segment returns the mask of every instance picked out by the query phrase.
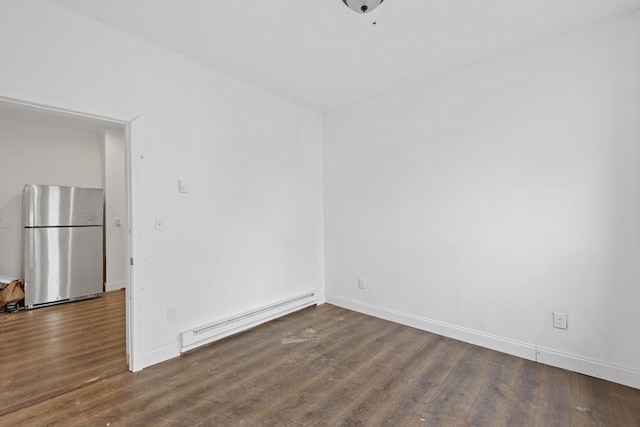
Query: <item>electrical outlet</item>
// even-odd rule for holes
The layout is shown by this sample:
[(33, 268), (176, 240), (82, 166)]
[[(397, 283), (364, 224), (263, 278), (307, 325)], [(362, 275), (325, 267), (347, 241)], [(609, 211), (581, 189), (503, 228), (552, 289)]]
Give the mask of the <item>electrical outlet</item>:
[(167, 307), (166, 312), (167, 310), (167, 321), (170, 322), (176, 320), (176, 307), (174, 306), (169, 306), (171, 307)]
[(554, 328), (563, 329), (568, 329), (568, 314), (566, 313), (557, 312), (553, 312), (553, 326)]
[(359, 278), (358, 279), (358, 288), (362, 289), (366, 289), (366, 279), (361, 277)]

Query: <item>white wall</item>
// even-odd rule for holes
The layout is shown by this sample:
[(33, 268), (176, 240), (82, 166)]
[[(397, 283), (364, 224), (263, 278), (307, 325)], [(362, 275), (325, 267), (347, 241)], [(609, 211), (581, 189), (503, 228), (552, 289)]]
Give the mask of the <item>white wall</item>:
[[(526, 357), (640, 387), (640, 29), (637, 12), (494, 59), (328, 114), (325, 121), (324, 177), (325, 189), (326, 299), (331, 302)], [(552, 329), (552, 311), (569, 313), (569, 330)], [(358, 276), (368, 280), (365, 291), (357, 287)]]
[[(25, 184), (40, 184), (102, 188), (102, 141), (98, 132), (15, 118), (5, 115), (0, 115), (0, 274), (18, 278), (23, 278), (22, 263), (22, 190)], [(9, 221), (11, 228), (4, 228), (4, 221)]]
[[(131, 127), (133, 196), (134, 318), (133, 370), (178, 355), (177, 335), (180, 331), (305, 292), (323, 288), (322, 217), (322, 115), (273, 96), (160, 47), (42, 1), (2, 1), (0, 7), (0, 95), (120, 119), (133, 120)], [(190, 193), (178, 194), (178, 179), (189, 179)], [(164, 217), (166, 231), (154, 232), (154, 217)], [(175, 305), (177, 320), (168, 323), (166, 309)]]
[(128, 222), (126, 192), (125, 143), (123, 130), (106, 129), (103, 133), (104, 143), (104, 156), (105, 162), (104, 173), (105, 205), (105, 233), (106, 279), (105, 287), (107, 291), (119, 289), (127, 286), (127, 258)]

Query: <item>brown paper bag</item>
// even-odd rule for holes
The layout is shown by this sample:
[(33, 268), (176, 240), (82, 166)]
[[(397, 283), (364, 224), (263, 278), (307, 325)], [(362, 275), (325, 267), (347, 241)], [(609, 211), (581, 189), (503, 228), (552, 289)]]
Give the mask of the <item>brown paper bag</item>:
[(4, 289), (0, 291), (0, 307), (10, 303), (18, 302), (24, 298), (24, 291), (21, 282), (16, 280), (11, 282)]

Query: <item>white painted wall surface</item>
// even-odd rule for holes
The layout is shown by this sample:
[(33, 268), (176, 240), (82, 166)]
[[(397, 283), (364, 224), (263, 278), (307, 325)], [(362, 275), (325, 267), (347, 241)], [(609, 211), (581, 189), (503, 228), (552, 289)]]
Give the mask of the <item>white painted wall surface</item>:
[[(326, 115), (324, 135), (326, 298), (332, 302), (505, 351), (640, 387), (640, 16), (635, 13), (445, 75)], [(552, 329), (552, 311), (569, 313), (569, 330)], [(358, 289), (358, 277), (367, 279), (367, 289)]]
[(125, 144), (123, 131), (108, 129), (103, 132), (104, 144), (105, 220), (105, 234), (106, 278), (105, 289), (109, 291), (123, 288), (127, 286), (127, 241), (129, 237), (127, 212), (126, 191)]
[[(281, 99), (169, 51), (46, 2), (1, 1), (0, 12), (0, 95), (131, 121), (133, 199), (134, 315), (134, 370), (178, 355), (177, 332), (296, 295), (311, 289), (323, 290), (322, 214), (322, 115)], [(178, 194), (178, 179), (188, 179), (190, 186), (189, 194)], [(166, 231), (154, 232), (154, 217), (164, 217)], [(167, 322), (167, 307), (176, 306), (176, 321)]]
[[(18, 278), (23, 278), (22, 230), (22, 191), (25, 184), (38, 184), (102, 188), (102, 140), (98, 132), (15, 118), (0, 114), (0, 274)], [(12, 228), (5, 228), (4, 221), (9, 221)]]

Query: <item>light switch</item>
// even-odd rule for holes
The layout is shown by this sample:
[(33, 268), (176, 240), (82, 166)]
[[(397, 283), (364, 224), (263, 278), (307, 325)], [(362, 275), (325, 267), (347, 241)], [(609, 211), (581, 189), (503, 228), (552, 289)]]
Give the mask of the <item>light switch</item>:
[(179, 180), (179, 192), (182, 193), (188, 193), (189, 189), (187, 180)]
[(158, 217), (156, 217), (155, 220), (155, 230), (158, 231), (164, 231), (164, 218)]

